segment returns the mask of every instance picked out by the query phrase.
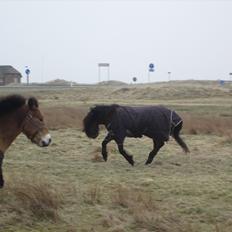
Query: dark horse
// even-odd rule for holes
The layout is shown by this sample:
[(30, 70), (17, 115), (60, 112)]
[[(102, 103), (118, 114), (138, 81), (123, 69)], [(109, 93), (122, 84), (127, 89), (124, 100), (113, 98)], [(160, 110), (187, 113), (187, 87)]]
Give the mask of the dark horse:
[(107, 145), (111, 140), (115, 140), (119, 151), (128, 162), (132, 165), (134, 164), (133, 157), (126, 152), (123, 145), (125, 137), (142, 137), (143, 135), (147, 136), (153, 140), (153, 150), (149, 154), (146, 164), (150, 164), (159, 150), (169, 138), (169, 136), (173, 136), (176, 141), (183, 149), (186, 153), (190, 151), (184, 141), (180, 138), (179, 133), (182, 128), (183, 122), (179, 115), (175, 112), (162, 106), (148, 106), (136, 107), (122, 106), (114, 104), (115, 105), (99, 105), (92, 108), (83, 121), (84, 127), (84, 131), (89, 138), (96, 138), (99, 133), (99, 125), (103, 124), (109, 132), (102, 143), (102, 155), (104, 160), (107, 161)]
[(51, 141), (51, 137), (45, 124), (43, 120), (43, 117), (40, 111), (37, 99), (33, 97), (27, 100), (23, 97), (19, 95), (11, 95), (0, 99), (0, 188), (3, 188), (4, 182), (2, 171), (2, 165), (4, 154), (7, 149), (15, 139), (21, 132), (25, 134), (31, 141), (41, 147), (48, 146)]

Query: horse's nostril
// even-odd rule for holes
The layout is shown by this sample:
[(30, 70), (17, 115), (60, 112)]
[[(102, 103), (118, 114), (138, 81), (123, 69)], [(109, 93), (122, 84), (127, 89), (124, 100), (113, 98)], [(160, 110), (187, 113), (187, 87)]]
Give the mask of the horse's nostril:
[(43, 146), (48, 146), (51, 142), (52, 141), (50, 137), (49, 139), (46, 140), (42, 140), (42, 146), (45, 147)]
[(43, 146), (47, 146), (47, 143), (44, 141), (42, 141), (42, 144)]

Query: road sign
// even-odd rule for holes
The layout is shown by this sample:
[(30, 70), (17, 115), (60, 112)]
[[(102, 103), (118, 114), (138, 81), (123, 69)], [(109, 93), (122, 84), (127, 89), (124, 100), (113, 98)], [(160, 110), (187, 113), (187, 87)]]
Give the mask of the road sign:
[(133, 77), (132, 79), (134, 83), (135, 82), (137, 81), (137, 77)]
[(154, 69), (154, 67), (155, 67), (153, 63), (150, 63), (149, 66), (150, 69)]
[(101, 67), (109, 67), (111, 65), (108, 63), (99, 63), (98, 66)]
[(155, 70), (155, 66), (152, 62), (151, 64), (150, 62), (148, 71), (150, 72), (154, 72)]
[(25, 72), (27, 76), (27, 85), (29, 85), (29, 78), (30, 70), (26, 65), (25, 69), (26, 67)]
[(28, 76), (30, 73), (30, 69), (27, 68), (25, 71), (25, 72)]

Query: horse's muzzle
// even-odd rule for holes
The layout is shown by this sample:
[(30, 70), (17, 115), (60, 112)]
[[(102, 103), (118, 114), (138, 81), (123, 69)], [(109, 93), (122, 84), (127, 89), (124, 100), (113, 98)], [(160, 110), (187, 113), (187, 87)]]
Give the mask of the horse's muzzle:
[(49, 134), (45, 135), (45, 136), (41, 138), (41, 140), (38, 145), (41, 147), (44, 147), (49, 146), (49, 145), (51, 142), (52, 141), (51, 136), (52, 135)]

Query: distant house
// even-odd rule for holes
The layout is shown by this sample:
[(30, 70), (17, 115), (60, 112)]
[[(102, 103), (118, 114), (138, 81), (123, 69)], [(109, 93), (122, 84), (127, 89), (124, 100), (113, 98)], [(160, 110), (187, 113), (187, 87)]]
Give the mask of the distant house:
[(16, 83), (21, 83), (21, 79), (22, 77), (21, 73), (11, 66), (9, 65), (0, 65), (0, 86), (9, 85), (7, 84)]

